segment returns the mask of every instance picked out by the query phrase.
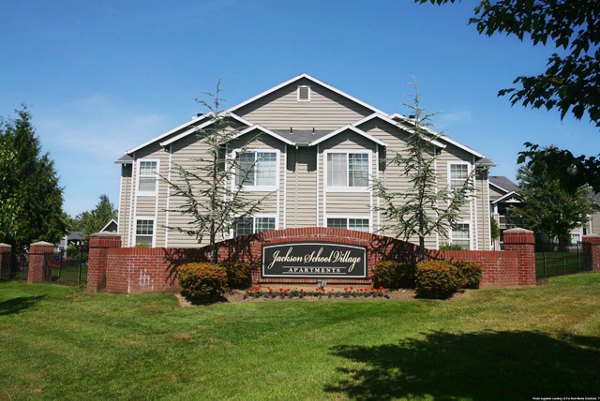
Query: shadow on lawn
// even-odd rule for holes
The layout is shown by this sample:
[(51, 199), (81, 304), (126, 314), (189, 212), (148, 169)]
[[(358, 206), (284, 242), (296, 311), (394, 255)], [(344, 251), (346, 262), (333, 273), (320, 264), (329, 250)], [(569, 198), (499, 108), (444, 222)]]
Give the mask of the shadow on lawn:
[(534, 397), (551, 396), (600, 396), (600, 338), (591, 337), (565, 336), (559, 340), (537, 332), (486, 332), (453, 334), (441, 332), (429, 333), (424, 339), (409, 339), (398, 343), (370, 347), (341, 345), (332, 349), (333, 354), (362, 365), (338, 369), (348, 377), (338, 383), (325, 388), (327, 392), (342, 393), (356, 400), (388, 400), (406, 397), (420, 398), (427, 395), (436, 400), (448, 400), (462, 397), (474, 400), (530, 400)]
[(45, 297), (44, 295), (40, 295), (40, 296), (20, 297), (10, 299), (0, 302), (0, 316), (19, 313), (24, 310), (34, 305)]

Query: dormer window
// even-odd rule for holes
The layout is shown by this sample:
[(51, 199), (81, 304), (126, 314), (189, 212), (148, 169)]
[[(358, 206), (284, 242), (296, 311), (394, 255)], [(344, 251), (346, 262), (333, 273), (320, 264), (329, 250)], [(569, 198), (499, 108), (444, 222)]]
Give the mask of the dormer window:
[(299, 85), (297, 89), (297, 101), (302, 102), (310, 102), (311, 92), (311, 87), (308, 85)]

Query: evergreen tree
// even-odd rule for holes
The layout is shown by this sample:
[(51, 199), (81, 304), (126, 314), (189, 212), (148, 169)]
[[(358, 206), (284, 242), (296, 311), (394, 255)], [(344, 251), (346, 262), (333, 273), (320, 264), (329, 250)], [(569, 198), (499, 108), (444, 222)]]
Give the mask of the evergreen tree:
[(381, 228), (394, 232), (398, 238), (408, 241), (413, 237), (418, 237), (420, 249), (420, 260), (425, 258), (425, 238), (436, 232), (446, 236), (449, 228), (454, 227), (457, 221), (461, 207), (466, 203), (468, 193), (472, 188), (471, 181), (472, 177), (468, 177), (460, 188), (449, 189), (438, 185), (435, 165), (437, 157), (434, 141), (440, 136), (428, 128), (431, 124), (431, 115), (425, 114), (421, 107), (419, 94), (415, 93), (413, 104), (407, 105), (414, 115), (411, 129), (407, 131), (406, 148), (403, 153), (396, 153), (391, 159), (387, 160), (387, 165), (398, 167), (402, 175), (407, 178), (413, 189), (411, 192), (393, 192), (386, 188), (384, 182), (380, 180), (374, 180), (374, 192), (383, 202), (383, 206), (376, 208), (388, 223)]
[(99, 201), (94, 209), (90, 211), (86, 211), (80, 214), (73, 219), (71, 219), (69, 227), (72, 230), (82, 231), (87, 238), (91, 234), (99, 232), (110, 220), (115, 219), (116, 221), (118, 211), (114, 207), (107, 195), (104, 194), (99, 197)]
[(14, 119), (0, 120), (0, 241), (10, 244), (19, 249), (33, 242), (41, 240), (57, 243), (65, 233), (67, 216), (62, 209), (63, 199), (62, 190), (53, 163), (48, 154), (41, 154), (41, 147), (32, 125), (30, 113), (25, 108), (17, 112), (18, 117)]

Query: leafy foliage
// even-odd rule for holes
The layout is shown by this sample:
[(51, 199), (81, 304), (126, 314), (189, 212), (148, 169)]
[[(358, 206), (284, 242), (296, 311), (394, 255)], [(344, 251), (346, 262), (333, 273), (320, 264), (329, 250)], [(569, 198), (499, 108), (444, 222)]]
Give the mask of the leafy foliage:
[(570, 230), (580, 226), (587, 221), (587, 216), (592, 212), (594, 204), (587, 187), (579, 187), (573, 191), (569, 188), (565, 188), (560, 180), (553, 177), (551, 173), (552, 169), (546, 162), (540, 159), (531, 167), (523, 166), (519, 169), (517, 177), (520, 182), (521, 192), (523, 203), (520, 207), (513, 206), (510, 211), (520, 217), (523, 226), (538, 233), (546, 235), (548, 238), (555, 239), (564, 244), (570, 242)]
[(0, 120), (0, 241), (14, 245), (20, 248), (36, 241), (42, 240), (57, 243), (66, 230), (66, 216), (62, 209), (63, 199), (62, 190), (53, 163), (48, 154), (41, 154), (41, 146), (31, 122), (31, 115), (24, 107), (15, 119)]
[(492, 240), (495, 240), (500, 238), (501, 233), (500, 228), (497, 221), (493, 218), (491, 218), (490, 221), (490, 235)]
[(373, 270), (373, 287), (383, 287), (392, 290), (400, 288), (414, 288), (415, 284), (415, 280), (416, 266), (411, 264), (404, 264), (399, 262), (385, 261), (377, 264)]
[[(198, 138), (206, 143), (208, 147), (205, 153), (193, 161), (193, 166), (183, 166), (174, 162), (170, 177), (160, 177), (170, 186), (170, 196), (183, 200), (180, 205), (168, 211), (188, 215), (192, 220), (188, 226), (169, 226), (168, 228), (193, 236), (199, 243), (208, 235), (211, 252), (211, 263), (217, 264), (217, 251), (216, 242), (218, 236), (224, 237), (235, 225), (238, 220), (261, 210), (260, 206), (264, 198), (252, 199), (245, 196), (242, 185), (252, 170), (243, 169), (236, 155), (245, 152), (246, 146), (239, 146), (237, 150), (228, 154), (227, 144), (239, 136), (241, 131), (236, 122), (221, 111), (222, 98), (219, 80), (214, 94), (206, 92), (207, 100), (197, 98), (197, 102), (209, 111), (210, 125), (196, 131)], [(242, 175), (238, 183), (231, 183), (236, 173)]]
[(375, 179), (373, 186), (375, 195), (382, 200), (383, 205), (375, 209), (383, 214), (384, 220), (389, 222), (382, 228), (393, 232), (407, 242), (414, 236), (419, 238), (420, 252), (420, 258), (424, 259), (425, 243), (425, 237), (436, 232), (447, 236), (448, 229), (456, 224), (460, 209), (467, 202), (467, 197), (472, 188), (472, 176), (467, 177), (461, 188), (455, 189), (451, 191), (446, 187), (438, 185), (435, 165), (437, 157), (435, 141), (440, 135), (428, 128), (431, 124), (431, 114), (425, 114), (421, 107), (419, 94), (415, 93), (413, 104), (407, 105), (415, 116), (408, 121), (406, 147), (403, 154), (397, 153), (388, 161), (387, 165), (399, 168), (403, 176), (407, 178), (414, 191), (408, 192), (394, 192), (388, 189), (382, 180)]
[(445, 299), (451, 296), (457, 289), (459, 283), (455, 273), (455, 268), (450, 262), (439, 260), (434, 261), (422, 261), (417, 264), (416, 277), (416, 295), (421, 298)]
[(227, 289), (227, 275), (224, 269), (219, 266), (204, 262), (199, 263), (190, 263), (182, 265), (178, 268), (178, 279), (182, 289), (181, 294), (189, 301), (195, 304), (211, 303), (221, 300)]
[(247, 289), (252, 285), (251, 266), (249, 263), (241, 262), (222, 262), (218, 265), (225, 270), (227, 277), (227, 281), (229, 289)]
[(455, 274), (457, 278), (459, 288), (470, 289), (478, 289), (483, 276), (483, 270), (481, 266), (475, 262), (465, 260), (461, 260), (452, 263), (456, 269)]
[(583, 155), (575, 156), (568, 150), (560, 149), (554, 146), (543, 147), (529, 142), (525, 142), (526, 151), (519, 152), (518, 163), (526, 165), (534, 175), (544, 175), (552, 179), (558, 180), (561, 187), (571, 194), (576, 192), (581, 187), (585, 185), (591, 186), (595, 192), (600, 193), (600, 155), (587, 157)]
[[(562, 118), (570, 111), (579, 120), (587, 113), (591, 121), (600, 126), (600, 24), (600, 3), (596, 0), (500, 0), (494, 1), (482, 0), (474, 9), (474, 15), (468, 22), (475, 25), (479, 33), (489, 36), (498, 33), (517, 36), (521, 41), (527, 38), (535, 45), (552, 43), (556, 49), (548, 59), (546, 72), (535, 76), (518, 76), (513, 83), (520, 84), (520, 88), (511, 88), (499, 90), (499, 95), (510, 95), (510, 100), (513, 105), (519, 102), (526, 106), (559, 110)], [(431, 3), (435, 4), (454, 3), (457, 0), (414, 0), (418, 3)]]
[(117, 219), (117, 210), (110, 201), (107, 195), (100, 195), (99, 201), (94, 209), (90, 211), (86, 211), (78, 215), (70, 221), (69, 229), (74, 230), (82, 230), (87, 238), (91, 234), (99, 232), (111, 219)]

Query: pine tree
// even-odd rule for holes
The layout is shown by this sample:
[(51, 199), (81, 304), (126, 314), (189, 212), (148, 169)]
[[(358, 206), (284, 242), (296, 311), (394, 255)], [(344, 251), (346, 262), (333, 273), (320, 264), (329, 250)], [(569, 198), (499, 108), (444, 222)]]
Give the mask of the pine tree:
[(65, 234), (67, 217), (62, 209), (63, 197), (53, 162), (47, 153), (42, 155), (39, 140), (31, 123), (31, 115), (24, 107), (15, 119), (0, 120), (0, 242), (5, 242), (21, 249), (33, 242), (41, 240), (57, 242)]

